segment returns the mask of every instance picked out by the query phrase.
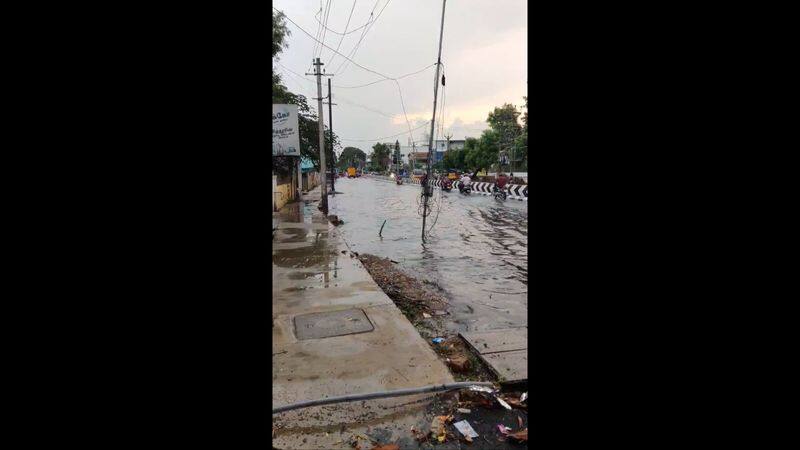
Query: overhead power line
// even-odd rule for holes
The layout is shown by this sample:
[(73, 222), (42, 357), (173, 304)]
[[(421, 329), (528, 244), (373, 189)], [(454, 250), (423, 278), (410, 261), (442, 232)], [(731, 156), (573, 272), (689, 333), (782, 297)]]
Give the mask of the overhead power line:
[[(327, 31), (333, 33), (337, 35), (344, 36), (354, 33), (368, 26), (372, 23), (373, 20), (370, 16), (365, 24), (359, 27), (353, 29), (348, 32), (342, 33), (326, 27)], [(315, 15), (315, 20), (320, 24), (318, 25), (324, 25), (319, 20)]]
[[(324, 44), (325, 38), (327, 31), (326, 26), (328, 22), (332, 0), (327, 0), (326, 3), (325, 15), (323, 25), (322, 35), (321, 40), (321, 44)], [(320, 45), (319, 50), (319, 54), (315, 56), (320, 57), (322, 54), (323, 48)]]
[[(354, 0), (353, 3), (345, 28), (345, 32), (346, 32), (352, 17), (353, 11), (354, 11), (357, 0)], [(344, 35), (342, 35), (339, 43), (337, 46), (336, 51), (338, 52), (344, 39)], [(329, 66), (335, 57), (337, 55), (334, 53), (331, 57), (327, 64)]]
[(318, 40), (281, 11), (274, 7), (272, 8), (277, 11), (282, 13), (286, 19), (294, 25), (301, 31), (312, 39), (320, 43), (321, 45), (346, 59), (362, 69), (380, 76), (387, 79), (395, 79), (395, 78), (388, 76), (374, 70), (368, 68), (358, 63), (334, 49), (319, 41)]
[[(345, 138), (339, 137), (340, 140), (354, 141), (359, 142), (364, 142), (379, 141), (381, 140), (400, 136), (408, 132), (403, 132), (394, 135), (371, 139), (355, 139)], [(425, 127), (431, 122), (427, 120), (425, 123), (413, 129), (412, 131)]]
[[(387, 0), (386, 4), (382, 8), (378, 15), (372, 22), (362, 35), (348, 56), (349, 58), (353, 58), (365, 36), (371, 29), (374, 24), (380, 17), (385, 9), (392, 0)], [(341, 65), (346, 63), (346, 61), (342, 61), (344, 62), (336, 69), (335, 73), (340, 74), (346, 70), (347, 66), (345, 65), (344, 70)], [(377, 0), (375, 6), (377, 6)], [(373, 13), (375, 8), (373, 7)]]
[[(348, 89), (352, 89), (364, 87), (368, 86), (388, 80), (389, 79), (381, 79), (383, 80), (378, 80), (368, 83), (362, 85), (352, 86), (338, 86), (334, 85), (334, 87)], [(411, 73), (395, 78), (395, 80), (399, 80), (410, 76), (418, 74), (436, 65), (436, 63), (432, 64), (412, 73)]]

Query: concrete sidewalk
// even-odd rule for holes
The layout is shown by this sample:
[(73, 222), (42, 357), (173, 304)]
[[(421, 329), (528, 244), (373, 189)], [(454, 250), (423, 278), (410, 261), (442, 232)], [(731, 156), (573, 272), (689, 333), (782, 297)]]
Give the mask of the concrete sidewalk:
[[(278, 227), (273, 239), (272, 348), (273, 407), (332, 396), (416, 387), (454, 381), (448, 370), (412, 325), (375, 283), (357, 259), (350, 257), (346, 244), (335, 227), (329, 223), (317, 208), (320, 194), (317, 188), (303, 197), (303, 201), (287, 205), (272, 216)], [(433, 395), (421, 395), (329, 405), (286, 412), (273, 416), (274, 447), (285, 449), (352, 448), (349, 441), (358, 434), (369, 436), (383, 444), (401, 441), (401, 447), (415, 446), (409, 429), (413, 426), (426, 431), (424, 411)], [(359, 217), (340, 217), (344, 222), (357, 221)], [(336, 198), (328, 197), (332, 205)]]

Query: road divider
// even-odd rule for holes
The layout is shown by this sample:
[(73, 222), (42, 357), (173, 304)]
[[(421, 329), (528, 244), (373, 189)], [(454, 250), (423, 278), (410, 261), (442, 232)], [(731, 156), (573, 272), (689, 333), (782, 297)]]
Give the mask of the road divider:
[[(508, 194), (506, 198), (515, 200), (524, 201), (528, 201), (528, 185), (508, 184), (506, 188)], [(493, 183), (481, 182), (472, 182), (471, 184), (473, 191), (471, 192), (489, 196), (492, 194)], [(365, 177), (382, 181), (395, 182), (395, 179), (387, 176), (375, 175), (364, 175)], [(404, 183), (420, 185), (420, 180), (415, 178), (404, 178)], [(440, 189), (441, 185), (441, 180), (434, 180), (431, 185)], [(457, 180), (453, 182), (453, 189), (457, 191), (461, 182)]]

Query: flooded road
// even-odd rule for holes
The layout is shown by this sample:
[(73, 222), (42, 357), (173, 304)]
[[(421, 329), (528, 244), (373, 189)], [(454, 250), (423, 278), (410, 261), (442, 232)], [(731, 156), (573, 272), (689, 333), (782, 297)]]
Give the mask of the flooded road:
[[(488, 196), (476, 194), (464, 197), (455, 190), (448, 193), (434, 188), (434, 206), (427, 224), (435, 223), (425, 245), (421, 240), (422, 221), (419, 203), (421, 187), (417, 185), (398, 185), (381, 180), (363, 177), (355, 179), (337, 178), (335, 191), (343, 193), (329, 197), (329, 213), (338, 215), (345, 223), (338, 228), (352, 251), (368, 253), (398, 261), (401, 268), (422, 279), (437, 282), (450, 299), (448, 331), (476, 331), (523, 326), (527, 326), (528, 255), (527, 250), (527, 201), (508, 200), (501, 203)], [(386, 219), (381, 238), (377, 234)]]

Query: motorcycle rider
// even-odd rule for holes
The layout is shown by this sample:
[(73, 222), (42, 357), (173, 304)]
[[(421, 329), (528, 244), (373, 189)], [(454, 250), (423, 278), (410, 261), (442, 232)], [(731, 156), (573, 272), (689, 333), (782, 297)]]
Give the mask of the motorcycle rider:
[(502, 190), (504, 189), (506, 184), (508, 183), (508, 179), (505, 174), (501, 172), (498, 176), (495, 182), (495, 184), (493, 188), (493, 191)]
[(465, 188), (469, 187), (471, 183), (471, 179), (467, 173), (464, 173), (460, 179), (459, 190), (461, 192), (463, 192)]

